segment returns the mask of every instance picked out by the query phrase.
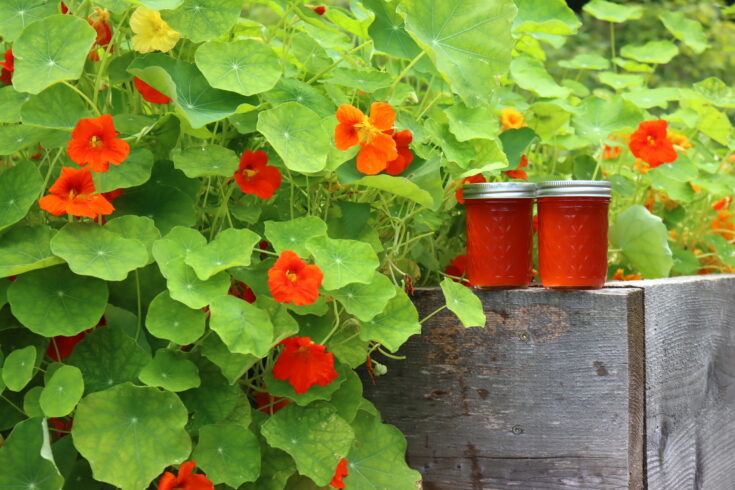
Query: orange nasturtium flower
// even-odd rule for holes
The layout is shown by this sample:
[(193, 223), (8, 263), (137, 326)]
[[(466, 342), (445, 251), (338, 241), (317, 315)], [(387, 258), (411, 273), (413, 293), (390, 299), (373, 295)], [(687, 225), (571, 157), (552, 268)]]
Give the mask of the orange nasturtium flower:
[(510, 129), (518, 129), (525, 126), (524, 117), (520, 112), (512, 108), (506, 108), (501, 110), (500, 121), (501, 119), (502, 128), (504, 131)]
[(336, 467), (335, 474), (330, 482), (330, 486), (337, 489), (345, 489), (345, 484), (343, 480), (349, 474), (347, 465), (348, 463), (346, 459), (342, 458)]
[(620, 155), (621, 151), (621, 147), (617, 146), (610, 146), (606, 144), (604, 146), (602, 159), (606, 160), (615, 159)]
[(89, 24), (94, 28), (97, 33), (95, 43), (92, 49), (92, 52), (89, 57), (91, 61), (99, 61), (100, 57), (96, 51), (97, 46), (103, 47), (108, 45), (112, 39), (112, 29), (108, 22), (110, 16), (108, 10), (100, 7), (94, 7), (93, 12), (88, 17)]
[(396, 143), (391, 135), (385, 132), (393, 128), (396, 113), (388, 103), (376, 102), (371, 105), (369, 118), (360, 109), (348, 104), (342, 104), (335, 113), (339, 123), (335, 128), (335, 142), (337, 149), (344, 151), (358, 144), (362, 147), (357, 157), (357, 169), (361, 172), (368, 175), (374, 175), (386, 169), (388, 163), (398, 158)]
[(517, 168), (513, 170), (505, 171), (503, 173), (510, 178), (520, 180), (528, 180), (528, 176), (526, 172), (522, 169), (527, 167), (529, 163), (527, 158), (525, 155), (521, 155), (521, 160)]
[(730, 206), (731, 202), (732, 196), (728, 196), (728, 197), (723, 198), (716, 202), (712, 204), (712, 208), (718, 211)]
[(156, 89), (146, 83), (138, 77), (134, 77), (133, 80), (135, 87), (142, 96), (145, 101), (155, 104), (167, 104), (172, 101), (169, 97), (156, 90)]
[(107, 215), (113, 212), (114, 208), (110, 202), (101, 195), (95, 193), (95, 188), (91, 172), (88, 168), (77, 169), (69, 167), (63, 167), (59, 178), (49, 189), (50, 193), (39, 200), (39, 207), (56, 216), (67, 214), (75, 216), (83, 216), (94, 218), (98, 215)]
[(71, 134), (72, 140), (68, 142), (67, 153), (72, 160), (81, 166), (90, 165), (91, 170), (97, 172), (107, 172), (109, 164), (118, 165), (128, 157), (130, 150), (129, 144), (124, 140), (117, 138), (117, 132), (111, 115), (105, 114), (95, 118), (84, 118), (79, 120)]
[(132, 41), (132, 46), (135, 51), (145, 54), (155, 51), (168, 52), (175, 46), (180, 37), (180, 33), (172, 29), (162, 18), (158, 11), (141, 6), (136, 9), (131, 16), (130, 21), (130, 27), (134, 34)]
[(686, 136), (676, 132), (672, 131), (668, 131), (667, 136), (674, 146), (679, 148), (684, 151), (692, 147), (691, 143)]
[(485, 177), (481, 174), (477, 174), (472, 176), (464, 178), (459, 184), (457, 189), (455, 192), (455, 198), (459, 204), (464, 204), (463, 192), (463, 188), (464, 184), (471, 183), (481, 183), (486, 182)]
[(296, 305), (308, 305), (314, 303), (318, 298), (319, 294), (318, 290), (323, 280), (323, 273), (317, 265), (307, 265), (294, 251), (284, 250), (268, 272), (268, 284), (275, 301), (283, 303), (292, 303)]
[(204, 474), (192, 474), (196, 464), (194, 461), (188, 461), (180, 465), (177, 476), (169, 472), (165, 472), (159, 481), (158, 490), (214, 490), (214, 485)]
[(638, 273), (629, 274), (625, 276), (624, 269), (618, 268), (611, 278), (612, 281), (627, 281), (642, 280), (642, 276)]
[(282, 177), (280, 172), (276, 167), (267, 165), (268, 157), (266, 153), (260, 150), (253, 152), (247, 149), (241, 157), (239, 167), (234, 176), (235, 180), (242, 191), (247, 194), (254, 194), (263, 199), (267, 199), (271, 198), (280, 186), (282, 181)]
[(678, 156), (672, 142), (667, 136), (667, 122), (663, 120), (642, 121), (637, 130), (632, 133), (629, 144), (630, 149), (634, 156), (641, 159), (654, 168), (666, 163), (674, 162)]
[(319, 386), (326, 386), (336, 379), (338, 375), (334, 368), (334, 361), (333, 354), (325, 352), (326, 346), (314, 343), (309, 337), (290, 337), (280, 343), (285, 347), (276, 361), (272, 372), (275, 379), (289, 382), (294, 389), (296, 394), (302, 394), (307, 392), (309, 388), (315, 384)]
[(8, 49), (4, 54), (4, 62), (0, 62), (0, 66), (2, 66), (2, 69), (0, 73), (0, 81), (8, 85), (12, 85), (12, 75), (14, 71), (14, 56), (12, 52), (12, 49)]
[(718, 211), (717, 215), (711, 224), (711, 229), (716, 233), (720, 235), (729, 241), (735, 240), (735, 224), (733, 221), (733, 213), (726, 209), (723, 209)]
[(409, 146), (412, 141), (412, 133), (408, 130), (403, 130), (396, 133), (393, 130), (385, 132), (390, 134), (395, 142), (398, 155), (396, 159), (388, 162), (385, 169), (386, 173), (396, 176), (403, 172), (410, 164), (414, 157), (413, 153), (410, 151)]

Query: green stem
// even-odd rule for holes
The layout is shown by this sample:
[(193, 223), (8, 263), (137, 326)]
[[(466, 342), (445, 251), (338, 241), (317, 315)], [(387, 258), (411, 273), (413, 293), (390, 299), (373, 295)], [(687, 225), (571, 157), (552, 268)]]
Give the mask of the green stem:
[(422, 50), (404, 69), (394, 80), (390, 87), (390, 93), (392, 93), (397, 85), (400, 81), (426, 53), (426, 52)]
[(139, 276), (138, 270), (135, 270), (135, 278), (137, 301), (137, 324), (135, 340), (137, 342), (141, 332), (142, 328), (142, 313), (141, 292)]
[(615, 32), (614, 23), (610, 22), (610, 34), (611, 56), (611, 62), (614, 70), (617, 74), (617, 66), (614, 61), (616, 55), (615, 36)]
[(307, 81), (306, 83), (310, 84), (317, 80), (322, 76), (340, 64), (345, 59), (350, 55), (368, 44), (372, 43), (372, 40), (368, 40), (347, 52), (343, 54), (340, 58), (331, 65), (319, 72)]
[(25, 416), (27, 416), (25, 412), (14, 403), (3, 395), (1, 394), (0, 393), (0, 398), (7, 402), (8, 404), (14, 408), (19, 412)]
[(421, 325), (422, 324), (440, 312), (446, 308), (447, 308), (447, 305), (445, 304), (428, 315), (421, 320), (420, 321)]
[(102, 114), (101, 113), (94, 102), (86, 95), (75, 86), (65, 81), (60, 82), (70, 88), (78, 94), (85, 100), (98, 116)]

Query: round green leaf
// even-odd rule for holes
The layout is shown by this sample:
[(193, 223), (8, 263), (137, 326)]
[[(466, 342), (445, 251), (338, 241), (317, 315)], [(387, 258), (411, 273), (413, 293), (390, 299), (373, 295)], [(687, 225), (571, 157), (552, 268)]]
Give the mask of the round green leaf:
[(198, 443), (191, 457), (214, 484), (224, 483), (235, 488), (239, 487), (242, 483), (256, 480), (260, 473), (261, 459), (260, 444), (256, 436), (245, 427), (235, 424), (206, 425), (200, 429)]
[(641, 89), (624, 93), (622, 96), (626, 99), (631, 101), (638, 107), (644, 109), (649, 109), (657, 106), (665, 109), (669, 101), (677, 100), (681, 97), (678, 88), (668, 87), (661, 87), (652, 89)]
[(327, 290), (335, 290), (353, 282), (364, 283), (371, 283), (374, 273), (379, 263), (378, 257), (370, 244), (355, 240), (332, 239), (323, 236), (309, 239), (306, 247), (314, 257), (316, 265), (320, 267), (324, 275), (322, 286)]
[(624, 129), (635, 129), (643, 117), (641, 111), (632, 103), (619, 96), (613, 96), (609, 100), (593, 97), (585, 99), (578, 107), (578, 112), (572, 116), (572, 123), (578, 135), (596, 143), (606, 140), (611, 133)]
[(190, 226), (196, 224), (196, 214), (192, 199), (182, 190), (167, 183), (161, 183), (152, 179), (145, 184), (125, 192), (115, 200), (114, 205), (116, 209), (116, 214), (137, 215), (146, 216), (154, 220), (156, 226), (162, 233), (166, 233), (176, 226)]
[(569, 89), (558, 84), (546, 70), (542, 62), (527, 56), (520, 56), (513, 59), (510, 66), (510, 72), (513, 79), (520, 87), (530, 91), (541, 97), (566, 98), (569, 94)]
[(260, 359), (252, 355), (236, 354), (230, 352), (227, 347), (217, 335), (209, 335), (200, 343), (202, 354), (220, 369), (222, 374), (230, 384), (234, 384), (239, 378)]
[(305, 216), (282, 222), (266, 221), (264, 235), (271, 244), (276, 252), (280, 253), (285, 250), (291, 250), (301, 257), (306, 257), (309, 253), (306, 247), (306, 243), (311, 237), (327, 236), (327, 226), (325, 222), (319, 218), (314, 216)]
[(48, 0), (4, 0), (0, 5), (0, 34), (5, 42), (9, 42), (14, 41), (29, 24), (54, 14), (59, 13), (59, 9), (57, 4)]
[(24, 160), (0, 173), (0, 231), (24, 218), (43, 190), (43, 180), (36, 166), (31, 162)]
[(60, 473), (53, 459), (49, 439), (47, 421), (42, 418), (32, 418), (18, 423), (0, 449), (0, 488), (13, 489), (59, 490), (64, 483), (64, 479)]
[(294, 102), (286, 102), (272, 109), (260, 112), (258, 119), (257, 128), (266, 138), (282, 159), (285, 165), (291, 170), (304, 173), (311, 173), (318, 172), (324, 169), (331, 146), (330, 138), (321, 123), (321, 118), (313, 111), (304, 105)]
[(23, 399), (23, 410), (28, 417), (43, 417), (44, 415), (39, 402), (43, 390), (43, 386), (34, 386), (25, 392), (25, 395)]
[(94, 223), (69, 223), (62, 228), (51, 240), (50, 244), (52, 252), (66, 261), (72, 271), (78, 274), (96, 277), (112, 281), (120, 281), (125, 279), (130, 271), (145, 266), (148, 261), (148, 253), (144, 244), (138, 240), (125, 238)]
[(213, 241), (205, 246), (187, 254), (185, 262), (188, 266), (192, 267), (199, 279), (206, 280), (218, 273), (232, 267), (250, 265), (253, 247), (260, 241), (260, 236), (248, 229), (242, 229), (228, 228), (217, 235)]
[(2, 371), (2, 379), (8, 389), (15, 392), (22, 390), (32, 378), (35, 365), (36, 355), (36, 348), (31, 345), (21, 349), (13, 350), (5, 359)]
[(274, 107), (287, 102), (297, 102), (307, 107), (318, 114), (322, 118), (333, 116), (336, 110), (336, 106), (316, 88), (306, 83), (299, 80), (288, 78), (281, 78), (274, 88), (263, 95)]
[(199, 368), (201, 383), (200, 387), (183, 392), (179, 394), (190, 412), (193, 412), (188, 428), (193, 433), (197, 432), (202, 426), (222, 422), (241, 408), (243, 398), (249, 408), (247, 399), (237, 383), (231, 385), (223, 376), (217, 366), (203, 358), (195, 361)]
[(30, 97), (30, 95), (25, 93), (21, 93), (15, 90), (11, 85), (0, 87), (0, 123), (15, 123), (21, 121), (21, 107)]
[(564, 0), (515, 0), (518, 8), (518, 13), (513, 23), (514, 32), (542, 33), (556, 35), (571, 35), (576, 33), (581, 24), (573, 10), (569, 8)]
[(168, 291), (163, 291), (153, 299), (149, 306), (145, 324), (149, 332), (156, 337), (166, 339), (180, 345), (187, 345), (197, 340), (204, 333), (206, 318), (206, 313), (199, 309), (193, 309), (171, 298)]
[(394, 78), (388, 73), (375, 70), (370, 71), (347, 68), (340, 68), (330, 71), (330, 78), (326, 81), (329, 83), (357, 89), (367, 93), (372, 93), (381, 89), (390, 87)]
[(359, 319), (363, 321), (369, 321), (384, 310), (390, 299), (396, 295), (396, 288), (392, 282), (384, 275), (376, 272), (370, 282), (366, 284), (357, 283), (349, 284), (335, 291), (329, 293), (344, 306), (347, 312), (354, 315)]
[(599, 72), (597, 75), (601, 83), (608, 85), (617, 91), (620, 91), (626, 88), (638, 87), (644, 84), (645, 79), (642, 75), (634, 74), (620, 74), (612, 72)]
[(727, 108), (735, 108), (735, 94), (732, 88), (716, 77), (710, 77), (693, 85), (694, 90), (705, 99), (714, 105)]
[(410, 299), (402, 289), (396, 287), (396, 295), (389, 302), (384, 311), (368, 322), (363, 323), (360, 333), (360, 339), (367, 341), (371, 340), (379, 342), (394, 352), (412, 335), (420, 333), (421, 325), (418, 320), (418, 312)]
[(96, 174), (99, 182), (99, 192), (107, 192), (118, 189), (134, 187), (144, 184), (150, 179), (154, 161), (153, 155), (150, 150), (143, 148), (135, 148), (130, 153), (126, 160), (120, 165), (111, 165), (106, 173)]
[(338, 390), (334, 392), (330, 400), (330, 404), (336, 408), (339, 416), (351, 423), (354, 419), (362, 402), (363, 387), (361, 379), (355, 371), (351, 369), (347, 369), (345, 375), (345, 380), (340, 386)]
[(62, 417), (71, 413), (74, 408), (82, 397), (84, 390), (84, 383), (81, 371), (76, 367), (68, 365), (63, 365), (55, 371), (43, 389), (40, 396), (40, 405), (45, 416), (50, 417)]
[(211, 302), (210, 307), (211, 315), (210, 328), (216, 332), (232, 353), (251, 354), (260, 357), (266, 356), (270, 348), (273, 336), (273, 325), (267, 312), (239, 298), (229, 295), (215, 297)]
[(60, 129), (73, 129), (79, 120), (91, 116), (90, 112), (85, 101), (71, 88), (62, 84), (56, 84), (31, 97), (21, 108), (21, 117), (24, 124)]
[(0, 155), (9, 155), (23, 149), (37, 144), (45, 137), (49, 134), (49, 130), (30, 126), (20, 125), (5, 125), (0, 127)]
[(559, 61), (559, 65), (565, 68), (581, 70), (581, 69), (600, 70), (609, 69), (610, 63), (608, 59), (598, 55), (590, 54), (579, 54), (568, 60), (563, 60)]
[(507, 72), (510, 61), (513, 44), (511, 33), (511, 24), (518, 10), (511, 0), (498, 0), (491, 2), (483, 0), (403, 0), (398, 7), (398, 11), (405, 19), (406, 29), (431, 58), (440, 73), (448, 79), (454, 90), (466, 100), (471, 99), (473, 104), (488, 97), (487, 81)]
[(473, 293), (471, 289), (446, 277), (440, 284), (448, 309), (455, 313), (465, 327), (481, 327), (485, 326), (486, 320), (482, 304), (479, 298)]
[(477, 138), (494, 139), (499, 129), (498, 119), (490, 116), (491, 112), (488, 106), (481, 106), (477, 108), (470, 108), (461, 102), (456, 102), (446, 110), (446, 114), (449, 121), (449, 128), (459, 142), (462, 142)]
[(148, 263), (153, 262), (152, 251), (153, 242), (161, 238), (160, 232), (156, 227), (152, 219), (142, 216), (128, 215), (112, 219), (106, 223), (105, 229), (121, 236), (127, 239), (134, 239), (139, 241), (144, 244), (148, 252)]
[(18, 275), (28, 271), (44, 268), (64, 262), (51, 253), (49, 242), (55, 231), (48, 226), (40, 225), (31, 227), (16, 227), (7, 232), (0, 243), (0, 277)]
[(186, 408), (175, 394), (148, 387), (136, 387), (128, 382), (101, 392), (91, 394), (82, 399), (77, 408), (72, 431), (74, 445), (81, 455), (89, 461), (96, 479), (120, 487), (124, 490), (137, 490), (145, 488), (170, 465), (182, 463), (189, 454), (191, 447), (190, 437), (184, 429), (188, 416)]
[(177, 392), (199, 387), (201, 383), (197, 366), (182, 355), (173, 351), (166, 349), (159, 349), (155, 354), (153, 360), (142, 369), (139, 375), (139, 379), (148, 386), (158, 386), (170, 391)]
[(197, 65), (212, 87), (235, 92), (245, 95), (252, 95), (267, 91), (274, 87), (281, 75), (281, 66), (279, 58), (271, 48), (261, 42), (251, 39), (229, 42), (213, 41), (202, 45), (196, 50), (195, 59)]
[(204, 176), (232, 176), (238, 168), (239, 160), (235, 152), (227, 148), (217, 145), (209, 145), (198, 147), (189, 147), (184, 150), (175, 149), (172, 153), (171, 157), (176, 168), (184, 172), (187, 177), (194, 178)]
[(71, 272), (67, 267), (60, 266), (30, 272), (20, 275), (10, 287), (7, 294), (13, 315), (25, 326), (35, 333), (48, 337), (60, 335), (72, 336), (95, 326), (103, 314), (107, 303), (108, 291), (106, 283), (98, 279), (79, 276)]
[(643, 14), (643, 10), (641, 6), (637, 5), (626, 6), (604, 0), (593, 0), (584, 5), (583, 10), (594, 17), (598, 19), (616, 23), (621, 23), (628, 20), (641, 18)]
[(349, 475), (345, 481), (352, 488), (360, 489), (365, 488), (417, 488), (421, 479), (421, 475), (406, 464), (405, 457), (407, 444), (404, 436), (396, 427), (381, 423), (379, 418), (361, 410), (352, 424), (355, 434), (355, 441), (347, 458)]
[(375, 15), (375, 19), (368, 29), (368, 33), (373, 40), (375, 48), (390, 55), (405, 59), (412, 59), (420, 53), (420, 49), (416, 43), (405, 30), (404, 21), (402, 17), (395, 12), (395, 4), (387, 2), (383, 0), (363, 0), (363, 5), (372, 11)]
[(108, 325), (97, 328), (87, 335), (75, 348), (72, 354), (68, 359), (68, 363), (80, 369), (84, 377), (86, 393), (104, 390), (120, 383), (137, 381), (139, 372), (150, 360), (150, 355), (141, 348), (132, 337), (125, 333), (122, 328), (115, 325)]
[(667, 230), (660, 217), (651, 214), (644, 206), (634, 205), (618, 215), (610, 231), (610, 240), (614, 247), (622, 249), (624, 255), (643, 276), (648, 279), (667, 277), (673, 264), (672, 253), (669, 247)]
[[(418, 203), (428, 208), (432, 208), (434, 201), (432, 194), (428, 192), (407, 178), (399, 176), (393, 176), (384, 174), (379, 175), (365, 176), (353, 183), (357, 185), (363, 185), (385, 191), (400, 196)], [(504, 167), (507, 165), (503, 164), (499, 167)], [(350, 163), (345, 165), (352, 165)]]
[(701, 24), (696, 20), (690, 18), (683, 11), (665, 10), (658, 16), (668, 31), (680, 41), (688, 46), (697, 54), (702, 53), (708, 46), (707, 37)]
[(642, 45), (629, 45), (623, 46), (620, 52), (621, 56), (632, 59), (644, 63), (665, 64), (672, 60), (675, 56), (679, 54), (679, 50), (677, 46), (670, 41), (650, 41)]
[(220, 37), (227, 33), (238, 21), (243, 3), (239, 0), (184, 0), (182, 5), (175, 10), (166, 10), (161, 13), (162, 17), (172, 28), (191, 40), (192, 42), (197, 43)]
[(293, 457), (300, 474), (307, 476), (320, 486), (327, 485), (332, 478), (337, 464), (349, 451), (354, 438), (354, 432), (348, 423), (338, 415), (333, 407), (323, 402), (317, 402), (305, 407), (290, 404), (269, 418), (262, 426), (261, 432), (271, 446), (285, 451)]
[(37, 94), (47, 87), (63, 80), (75, 80), (80, 77), (88, 54), (96, 38), (96, 33), (86, 20), (72, 15), (54, 15), (32, 23), (24, 30), (13, 45), (13, 52), (16, 59), (12, 85), (19, 91)]

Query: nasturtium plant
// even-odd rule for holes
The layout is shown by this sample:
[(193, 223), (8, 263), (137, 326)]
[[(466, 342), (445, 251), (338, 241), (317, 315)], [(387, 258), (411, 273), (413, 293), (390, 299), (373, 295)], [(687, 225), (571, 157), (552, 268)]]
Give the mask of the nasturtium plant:
[[(470, 328), (486, 326), (485, 312), (466, 272), (464, 182), (605, 179), (611, 181), (609, 271), (614, 280), (735, 271), (735, 158), (733, 64), (726, 54), (734, 40), (731, 11), (692, 5), (592, 0), (576, 13), (562, 0), (354, 0), (346, 2), (211, 0), (0, 1), (0, 380), (0, 487), (45, 489), (114, 487), (133, 490), (197, 483), (209, 488), (257, 490), (294, 488), (415, 489), (422, 476), (405, 463), (406, 439), (363, 397), (363, 380), (386, 373), (383, 357), (400, 358), (403, 346), (435, 313)], [(414, 287), (437, 287), (445, 300), (434, 312), (416, 310)]]

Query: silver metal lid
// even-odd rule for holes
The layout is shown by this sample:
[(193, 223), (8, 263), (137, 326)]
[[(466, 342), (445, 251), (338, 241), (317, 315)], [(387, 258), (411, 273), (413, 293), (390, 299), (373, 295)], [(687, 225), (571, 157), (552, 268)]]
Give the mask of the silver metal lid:
[(611, 198), (611, 185), (609, 181), (599, 180), (570, 180), (568, 181), (550, 181), (542, 182), (537, 185), (536, 197), (602, 197)]
[(532, 183), (522, 182), (497, 182), (493, 183), (472, 183), (463, 185), (463, 196), (465, 200), (486, 199), (521, 198), (534, 198), (536, 190), (536, 185)]

